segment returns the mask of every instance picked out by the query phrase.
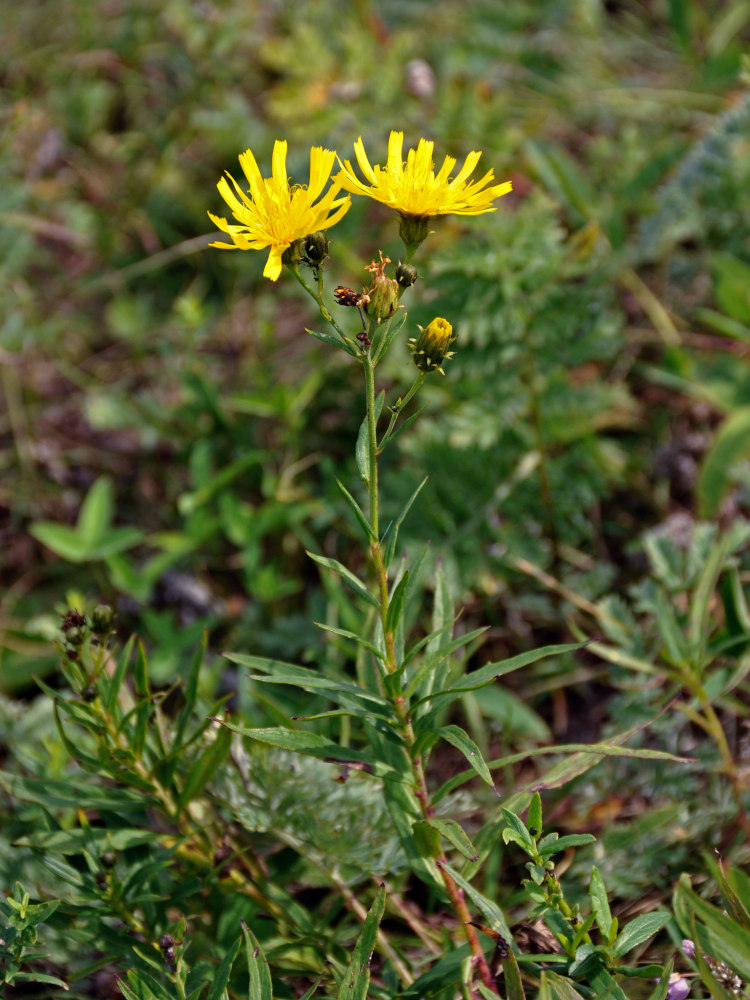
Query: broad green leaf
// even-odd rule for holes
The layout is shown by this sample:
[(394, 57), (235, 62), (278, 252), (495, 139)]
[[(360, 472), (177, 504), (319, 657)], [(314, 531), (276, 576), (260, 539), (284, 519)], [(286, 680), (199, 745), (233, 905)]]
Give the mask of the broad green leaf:
[(379, 609), (379, 600), (357, 576), (335, 559), (323, 556), (307, 551), (307, 555), (319, 564), (333, 570), (356, 592), (371, 605)]
[(57, 555), (70, 562), (84, 562), (88, 557), (88, 548), (76, 530), (68, 526), (50, 522), (43, 521), (32, 524), (29, 529), (30, 533), (34, 537)]
[(111, 524), (114, 512), (114, 493), (111, 480), (106, 476), (101, 476), (94, 483), (89, 490), (82, 504), (77, 523), (77, 532), (86, 550), (91, 551), (105, 534)]
[(370, 981), (370, 964), (377, 937), (379, 926), (384, 913), (386, 900), (385, 887), (381, 885), (369, 911), (354, 949), (350, 963), (345, 973), (338, 992), (338, 1000), (366, 1000)]
[(589, 891), (592, 909), (595, 916), (597, 925), (605, 940), (609, 942), (612, 923), (612, 917), (605, 883), (597, 867), (593, 866), (590, 880)]
[(543, 829), (543, 821), (541, 797), (537, 791), (533, 796), (528, 810), (527, 821), (527, 826), (532, 837), (537, 839), (541, 836)]
[(664, 927), (670, 919), (670, 914), (663, 910), (657, 910), (639, 916), (626, 925), (617, 937), (613, 950), (616, 957), (622, 957), (638, 945), (646, 941)]
[(241, 926), (245, 941), (249, 980), (248, 993), (248, 1000), (273, 1000), (271, 978), (267, 960), (256, 938), (245, 922), (241, 920)]
[(566, 850), (570, 847), (584, 846), (589, 844), (595, 842), (596, 838), (590, 834), (570, 834), (562, 837), (558, 837), (543, 844), (538, 844), (539, 853), (545, 858), (550, 857), (555, 854)]

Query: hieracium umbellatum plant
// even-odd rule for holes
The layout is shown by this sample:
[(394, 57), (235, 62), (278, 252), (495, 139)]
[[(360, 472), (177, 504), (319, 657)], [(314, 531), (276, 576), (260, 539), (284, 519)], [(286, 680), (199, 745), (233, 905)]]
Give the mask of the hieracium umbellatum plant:
[[(455, 787), (476, 776), (495, 789), (492, 773), (473, 738), (450, 720), (448, 709), (465, 694), (492, 683), (501, 675), (550, 655), (573, 650), (575, 645), (545, 647), (465, 673), (467, 650), (485, 630), (477, 629), (455, 637), (456, 616), (445, 597), (445, 582), (437, 583), (432, 628), (411, 641), (404, 611), (415, 593), (419, 565), (409, 566), (398, 550), (399, 527), (417, 501), (420, 487), (393, 521), (381, 518), (380, 456), (424, 410), (413, 402), (454, 355), (456, 318), (439, 316), (409, 332), (407, 297), (419, 276), (414, 260), (440, 215), (470, 216), (497, 211), (499, 199), (511, 191), (511, 182), (497, 183), (492, 169), (472, 180), (482, 154), (471, 151), (460, 168), (450, 155), (435, 170), (433, 142), (422, 139), (404, 155), (403, 133), (390, 134), (385, 165), (372, 165), (360, 137), (355, 144), (356, 167), (345, 158), (325, 195), (322, 191), (335, 154), (314, 148), (308, 187), (289, 183), (284, 164), (285, 144), (275, 143), (272, 178), (261, 179), (250, 151), (240, 157), (250, 186), (247, 193), (223, 179), (218, 186), (240, 226), (218, 221), (233, 243), (215, 245), (235, 249), (271, 249), (264, 274), (275, 281), (285, 269), (313, 299), (326, 328), (307, 332), (349, 355), (363, 372), (363, 417), (355, 453), (361, 484), (340, 484), (367, 548), (366, 571), (354, 572), (336, 559), (311, 552), (312, 559), (340, 578), (353, 594), (361, 625), (356, 631), (326, 624), (321, 627), (351, 643), (357, 681), (301, 666), (245, 654), (229, 654), (232, 661), (250, 668), (253, 682), (292, 685), (331, 701), (336, 707), (315, 717), (341, 718), (341, 740), (301, 727), (299, 718), (275, 728), (252, 729), (224, 720), (231, 730), (256, 741), (360, 770), (381, 783), (382, 794), (409, 867), (442, 902), (464, 950), (464, 959), (445, 974), (468, 994), (524, 996), (514, 942), (501, 910), (470, 883), (501, 831), (532, 858), (527, 890), (536, 917), (548, 918), (555, 946), (557, 968), (576, 971), (602, 995), (615, 986), (612, 976), (625, 952), (654, 934), (667, 920), (663, 912), (648, 916), (625, 937), (610, 916), (600, 875), (592, 884), (592, 913), (587, 917), (567, 903), (555, 873), (555, 853), (592, 838), (561, 838), (541, 830), (541, 803), (537, 795), (531, 804), (534, 816), (527, 827), (512, 809), (496, 813), (482, 828), (475, 843), (445, 808)], [(328, 297), (323, 260), (334, 253), (329, 231), (349, 208), (350, 196), (372, 198), (393, 210), (404, 252), (394, 263), (381, 249), (376, 260), (362, 263), (368, 279), (359, 289), (338, 285)], [(432, 751), (442, 740), (462, 753), (470, 767), (460, 780), (435, 790), (428, 774)], [(405, 388), (389, 399), (377, 386), (377, 367), (390, 349), (402, 351)], [(409, 986), (415, 977), (378, 933), (382, 952)], [(383, 903), (375, 900), (368, 921), (382, 912)], [(599, 945), (589, 932), (596, 926), (605, 940)]]

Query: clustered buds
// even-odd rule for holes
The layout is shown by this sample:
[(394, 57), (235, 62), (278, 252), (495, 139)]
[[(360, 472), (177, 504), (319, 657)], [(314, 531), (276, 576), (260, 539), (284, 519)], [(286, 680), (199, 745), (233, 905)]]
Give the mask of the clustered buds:
[(445, 318), (437, 317), (430, 322), (427, 328), (418, 327), (421, 331), (419, 338), (411, 338), (409, 344), (415, 363), (420, 370), (425, 372), (438, 371), (444, 375), (442, 362), (453, 357), (454, 352), (448, 351), (449, 345), (455, 341), (452, 326)]

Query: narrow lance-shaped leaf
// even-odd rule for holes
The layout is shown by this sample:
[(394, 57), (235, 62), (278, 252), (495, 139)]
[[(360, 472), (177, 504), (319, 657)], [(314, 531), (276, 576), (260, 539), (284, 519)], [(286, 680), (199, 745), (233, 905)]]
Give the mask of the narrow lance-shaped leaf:
[(255, 936), (243, 920), (241, 925), (245, 941), (249, 980), (248, 993), (248, 1000), (272, 1000), (272, 982), (266, 958)]
[(357, 593), (366, 601), (375, 607), (379, 609), (379, 602), (376, 596), (370, 592), (366, 585), (353, 573), (342, 564), (335, 559), (323, 556), (307, 551), (307, 555), (320, 565), (333, 570)]
[(365, 920), (362, 930), (354, 949), (350, 963), (346, 971), (338, 993), (338, 1000), (366, 1000), (370, 981), (370, 962), (375, 945), (378, 931), (385, 910), (385, 887), (381, 886)]
[(243, 938), (238, 937), (230, 947), (213, 976), (205, 1000), (221, 1000), (230, 978), (232, 966), (239, 952)]
[(492, 776), (478, 746), (468, 735), (464, 730), (457, 726), (452, 724), (440, 728), (437, 733), (446, 741), (462, 753), (476, 772), (490, 787), (495, 788)]

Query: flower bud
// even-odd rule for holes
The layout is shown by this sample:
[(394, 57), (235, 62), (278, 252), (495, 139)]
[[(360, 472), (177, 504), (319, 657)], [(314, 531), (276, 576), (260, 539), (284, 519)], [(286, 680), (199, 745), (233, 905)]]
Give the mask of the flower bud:
[(385, 265), (391, 262), (389, 257), (384, 258), (381, 251), (379, 262), (372, 262), (367, 268), (373, 276), (372, 283), (365, 293), (369, 301), (365, 305), (365, 312), (378, 323), (392, 315), (398, 304), (399, 290), (397, 282), (385, 274)]
[(437, 317), (424, 329), (420, 327), (421, 334), (419, 338), (411, 338), (409, 344), (413, 354), (415, 364), (421, 371), (428, 372), (436, 370), (445, 374), (441, 366), (443, 361), (451, 358), (454, 352), (450, 352), (446, 349), (456, 339), (453, 335), (451, 324), (443, 318)]
[(302, 244), (302, 251), (306, 259), (314, 265), (320, 265), (325, 259), (329, 251), (329, 242), (324, 231), (320, 230), (303, 237)]
[(92, 629), (97, 633), (106, 635), (112, 631), (114, 623), (114, 614), (112, 608), (108, 605), (104, 604), (100, 604), (96, 606), (91, 615), (91, 621)]
[(404, 262), (399, 262), (396, 269), (395, 276), (397, 282), (400, 288), (405, 289), (411, 286), (416, 282), (418, 275), (416, 268), (412, 265)]

